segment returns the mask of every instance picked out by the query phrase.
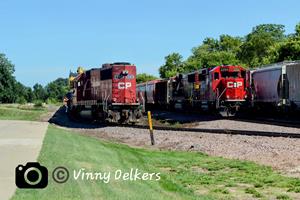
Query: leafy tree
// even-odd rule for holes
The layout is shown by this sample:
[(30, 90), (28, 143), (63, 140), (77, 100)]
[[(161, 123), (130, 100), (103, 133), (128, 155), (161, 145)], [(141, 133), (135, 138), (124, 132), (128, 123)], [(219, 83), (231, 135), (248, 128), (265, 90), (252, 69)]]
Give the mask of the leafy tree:
[(240, 37), (234, 37), (227, 35), (221, 35), (219, 41), (219, 47), (220, 51), (233, 52), (231, 53), (237, 54), (240, 50), (241, 47), (243, 43), (243, 39)]
[(240, 47), (242, 44), (242, 39), (237, 37), (232, 37), (228, 35), (221, 35), (219, 41), (212, 38), (206, 38), (203, 42), (203, 44), (199, 46), (192, 49), (192, 55), (187, 59), (186, 63), (189, 69), (193, 70), (194, 69), (198, 69), (203, 67), (207, 67), (221, 65), (227, 65), (231, 64), (233, 65), (241, 63), (237, 58), (236, 54), (240, 51)]
[(289, 38), (287, 42), (282, 45), (279, 50), (279, 52), (278, 61), (291, 60), (300, 60), (300, 38), (298, 37), (292, 37), (294, 38)]
[(206, 46), (208, 51), (211, 52), (218, 51), (219, 49), (219, 41), (213, 38), (208, 38), (210, 37), (206, 38), (205, 38), (203, 42), (203, 45)]
[(34, 95), (32, 90), (31, 87), (26, 87), (26, 94), (25, 98), (27, 102), (33, 102), (34, 98)]
[(181, 60), (183, 59), (182, 56), (178, 53), (172, 53), (165, 57), (165, 64), (159, 68), (160, 77), (163, 78), (171, 77), (177, 75), (175, 74), (179, 73), (185, 72), (185, 65), (183, 61)]
[(278, 54), (278, 60), (276, 61), (293, 60), (300, 60), (300, 23), (299, 23), (296, 25), (295, 32), (296, 30), (295, 34), (290, 35), (285, 43), (280, 46)]
[(45, 101), (47, 97), (47, 95), (46, 91), (41, 84), (36, 83), (33, 87), (33, 92), (34, 100), (38, 101), (37, 100)]
[(57, 78), (57, 79), (49, 83), (45, 88), (45, 90), (47, 94), (47, 98), (54, 99), (58, 101), (62, 101), (65, 95), (68, 91), (68, 79), (66, 78)]
[(278, 43), (284, 42), (285, 37), (284, 32), (284, 25), (272, 24), (263, 24), (257, 26), (253, 28), (252, 32), (246, 36), (246, 39), (241, 48), (239, 55), (240, 60), (244, 63), (251, 67), (258, 66), (271, 63), (277, 60), (278, 55), (278, 51), (280, 44)]
[(0, 102), (5, 103), (9, 103), (14, 102), (16, 98), (16, 94), (14, 91), (15, 77), (13, 76), (14, 70), (14, 65), (8, 60), (4, 54), (0, 54)]
[(18, 103), (22, 103), (31, 102), (33, 101), (33, 93), (30, 87), (27, 87), (20, 83), (21, 82), (16, 82), (14, 85), (14, 89), (16, 96), (16, 100), (14, 100)]
[(139, 83), (147, 82), (148, 81), (157, 79), (157, 77), (155, 77), (155, 76), (144, 73), (140, 73), (142, 74), (137, 74), (136, 78), (136, 82)]
[(300, 21), (296, 26), (295, 31), (296, 31), (295, 35), (300, 37)]
[(276, 41), (280, 41), (285, 37), (284, 34), (285, 30), (285, 26), (284, 25), (276, 24), (262, 24), (253, 28), (252, 33), (249, 34), (254, 34), (267, 33)]

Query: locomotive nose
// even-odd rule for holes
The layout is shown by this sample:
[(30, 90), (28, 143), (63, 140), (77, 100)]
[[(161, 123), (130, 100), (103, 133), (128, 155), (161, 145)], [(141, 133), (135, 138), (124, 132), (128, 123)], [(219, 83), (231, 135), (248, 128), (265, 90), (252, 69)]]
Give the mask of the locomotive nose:
[(244, 81), (235, 79), (236, 80), (228, 80), (226, 83), (226, 98), (229, 99), (243, 99), (244, 97), (244, 89), (243, 82)]

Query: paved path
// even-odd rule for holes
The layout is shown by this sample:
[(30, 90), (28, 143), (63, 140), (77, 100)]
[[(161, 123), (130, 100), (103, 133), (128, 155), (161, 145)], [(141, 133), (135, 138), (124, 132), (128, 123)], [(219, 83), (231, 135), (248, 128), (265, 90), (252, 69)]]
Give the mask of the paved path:
[(43, 139), (47, 129), (48, 123), (46, 122), (17, 121), (12, 120), (0, 120), (0, 199), (3, 200), (9, 199), (13, 194), (16, 188), (15, 183), (15, 170), (16, 166), (20, 164), (24, 165), (30, 161), (36, 161), (40, 151), (42, 145)]

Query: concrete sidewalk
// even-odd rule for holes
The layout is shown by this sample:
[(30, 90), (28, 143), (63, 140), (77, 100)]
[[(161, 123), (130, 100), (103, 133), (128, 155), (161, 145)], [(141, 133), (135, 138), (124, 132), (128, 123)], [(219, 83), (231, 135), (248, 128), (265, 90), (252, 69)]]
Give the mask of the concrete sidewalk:
[(16, 166), (20, 164), (24, 165), (28, 162), (32, 162), (36, 160), (39, 154), (45, 134), (47, 129), (48, 123), (46, 122), (19, 121), (9, 120), (0, 120), (0, 199), (5, 200), (11, 198), (16, 188), (15, 183), (15, 170)]

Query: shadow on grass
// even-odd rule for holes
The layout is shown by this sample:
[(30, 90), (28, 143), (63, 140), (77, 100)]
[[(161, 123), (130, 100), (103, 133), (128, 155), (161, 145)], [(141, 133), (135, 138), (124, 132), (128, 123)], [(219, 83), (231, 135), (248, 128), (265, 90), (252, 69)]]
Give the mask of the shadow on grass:
[(92, 129), (107, 127), (106, 126), (106, 124), (102, 122), (93, 120), (86, 118), (81, 117), (77, 119), (69, 117), (67, 113), (66, 114), (65, 109), (63, 106), (59, 108), (55, 113), (48, 121), (50, 123), (58, 125), (63, 127), (72, 128)]

